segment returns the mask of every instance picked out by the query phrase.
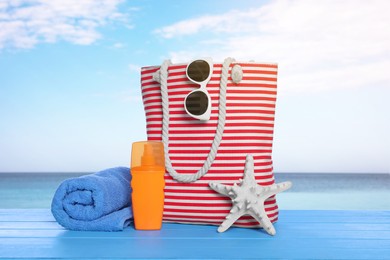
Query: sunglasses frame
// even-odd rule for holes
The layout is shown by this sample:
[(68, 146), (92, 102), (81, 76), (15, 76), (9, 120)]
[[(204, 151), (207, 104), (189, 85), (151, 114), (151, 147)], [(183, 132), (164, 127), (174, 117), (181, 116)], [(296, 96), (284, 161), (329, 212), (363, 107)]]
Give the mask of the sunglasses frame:
[[(213, 73), (213, 63), (211, 58), (204, 58), (200, 59), (197, 59), (193, 60), (189, 63), (188, 64), (186, 68), (186, 77), (192, 82), (201, 86), (199, 88), (192, 91), (188, 94), (187, 95), (184, 100), (184, 107), (187, 114), (196, 119), (204, 121), (209, 120), (211, 115), (211, 98), (206, 88), (207, 85), (210, 80)], [(192, 94), (196, 92), (200, 92), (204, 93), (207, 97), (208, 101), (207, 109), (206, 110), (203, 114), (199, 115), (195, 115), (188, 111), (186, 104), (187, 98)], [(208, 77), (204, 80), (200, 82), (197, 81), (188, 76), (188, 69), (193, 62), (195, 62), (196, 61), (204, 61), (208, 64), (210, 69)]]

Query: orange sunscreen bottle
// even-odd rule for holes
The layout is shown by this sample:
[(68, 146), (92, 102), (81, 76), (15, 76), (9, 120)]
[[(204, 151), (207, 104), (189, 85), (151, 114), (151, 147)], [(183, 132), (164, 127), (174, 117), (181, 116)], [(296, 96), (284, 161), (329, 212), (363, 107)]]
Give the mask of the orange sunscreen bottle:
[(131, 167), (132, 181), (131, 179), (132, 195), (132, 203), (135, 227), (138, 230), (161, 230), (164, 204), (164, 190), (165, 184), (164, 177), (165, 171), (164, 148), (162, 142), (143, 141), (145, 142), (135, 142), (132, 146)]

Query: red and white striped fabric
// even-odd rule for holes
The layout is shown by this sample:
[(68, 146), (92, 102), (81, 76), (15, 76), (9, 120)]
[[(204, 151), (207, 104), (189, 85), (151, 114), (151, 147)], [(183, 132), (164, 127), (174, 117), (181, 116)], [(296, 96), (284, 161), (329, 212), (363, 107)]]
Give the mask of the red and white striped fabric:
[[(211, 181), (217, 181), (224, 184), (232, 185), (237, 182), (243, 177), (246, 155), (251, 153), (254, 157), (255, 169), (255, 180), (262, 185), (270, 185), (274, 183), (272, 160), (272, 148), (276, 97), (277, 91), (277, 64), (250, 63), (234, 63), (230, 65), (229, 76), (231, 68), (236, 64), (240, 64), (243, 71), (243, 78), (239, 84), (233, 83), (230, 76), (227, 86), (227, 101), (226, 122), (221, 143), (215, 159), (208, 173), (194, 183), (179, 183), (166, 173), (165, 177), (166, 185), (165, 190), (164, 221), (173, 222), (221, 225), (231, 208), (231, 198), (218, 194), (207, 185)], [(176, 171), (181, 174), (193, 174), (201, 168), (208, 154), (216, 132), (218, 117), (219, 92), (222, 64), (214, 64), (213, 74), (207, 86), (212, 100), (212, 112), (210, 120), (205, 122), (193, 118), (186, 113), (184, 107), (184, 99), (189, 92), (200, 87), (187, 79), (185, 71), (187, 63), (168, 66), (168, 80), (169, 112), (170, 117), (169, 128), (169, 153), (172, 164)], [(152, 74), (158, 70), (159, 66), (141, 68), (141, 81), (143, 100), (146, 116), (148, 140), (157, 141), (162, 141), (162, 106), (160, 84), (152, 79)], [(266, 200), (266, 212), (272, 223), (278, 219), (278, 208), (274, 196)], [(244, 216), (235, 222), (235, 226), (250, 227), (258, 227), (259, 223), (250, 216)]]

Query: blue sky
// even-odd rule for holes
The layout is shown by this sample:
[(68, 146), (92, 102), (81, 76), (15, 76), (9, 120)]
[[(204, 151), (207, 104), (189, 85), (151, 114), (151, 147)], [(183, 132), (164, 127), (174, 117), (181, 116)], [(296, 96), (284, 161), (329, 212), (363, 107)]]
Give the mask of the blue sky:
[(139, 0), (131, 1), (109, 0), (4, 0), (0, 5), (0, 171), (95, 171), (119, 165), (128, 165), (132, 142), (146, 139), (144, 113), (140, 94), (139, 67), (160, 64), (168, 57), (175, 62), (185, 62), (197, 57), (209, 56), (218, 62), (229, 56), (243, 61), (250, 60), (275, 62), (279, 63), (278, 95), (275, 128), (274, 159), (275, 172), (390, 172), (390, 122), (389, 118), (390, 76), (390, 34), (389, 1), (250, 1), (246, 0), (234, 1), (163, 1)]

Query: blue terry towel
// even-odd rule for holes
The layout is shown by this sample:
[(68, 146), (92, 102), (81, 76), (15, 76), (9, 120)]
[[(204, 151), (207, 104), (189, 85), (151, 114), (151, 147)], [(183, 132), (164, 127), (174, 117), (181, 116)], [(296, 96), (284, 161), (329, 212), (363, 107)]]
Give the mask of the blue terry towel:
[(59, 224), (68, 229), (72, 230), (95, 231), (119, 231), (128, 226), (132, 218), (130, 179), (131, 181), (130, 169), (125, 167), (117, 167), (104, 170), (96, 173), (75, 178), (68, 179), (62, 182), (55, 193), (52, 201), (51, 210), (53, 215)]

